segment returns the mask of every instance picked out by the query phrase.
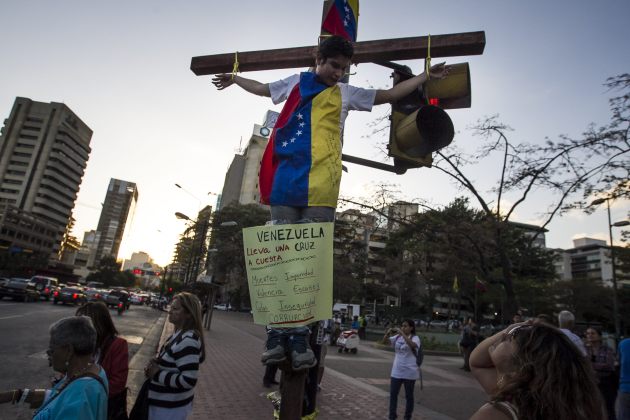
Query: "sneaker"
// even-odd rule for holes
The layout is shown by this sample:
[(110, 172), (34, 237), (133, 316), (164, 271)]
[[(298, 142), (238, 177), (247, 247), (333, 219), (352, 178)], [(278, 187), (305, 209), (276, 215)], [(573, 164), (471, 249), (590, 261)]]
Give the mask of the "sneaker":
[(308, 345), (308, 331), (305, 332), (293, 334), (289, 336), (289, 350), (291, 354), (292, 364), (292, 368), (297, 371), (313, 367), (317, 365), (317, 361), (313, 352)]
[(268, 336), (266, 344), (266, 350), (261, 357), (261, 362), (266, 365), (280, 363), (286, 360), (286, 336), (282, 332), (272, 329), (268, 331)]

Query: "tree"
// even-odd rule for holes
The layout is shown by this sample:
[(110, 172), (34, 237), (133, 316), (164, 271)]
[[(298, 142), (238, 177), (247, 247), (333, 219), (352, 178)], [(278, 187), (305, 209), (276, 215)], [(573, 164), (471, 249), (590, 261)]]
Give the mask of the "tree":
[(132, 287), (135, 282), (135, 276), (130, 270), (120, 271), (121, 265), (112, 255), (106, 255), (99, 261), (95, 272), (89, 274), (86, 278), (86, 282), (102, 282), (107, 287)]
[[(610, 124), (597, 128), (593, 125), (577, 140), (562, 135), (558, 141), (547, 140), (544, 145), (516, 144), (507, 137), (510, 127), (498, 121), (498, 116), (487, 117), (473, 127), (473, 133), (484, 141), (475, 155), (466, 155), (453, 146), (437, 152), (437, 157), (432, 166), (447, 175), (476, 199), (494, 233), (494, 243), (501, 269), (501, 282), (505, 290), (507, 310), (513, 312), (519, 307), (514, 288), (514, 262), (509, 254), (508, 224), (518, 207), (534, 197), (534, 191), (545, 191), (549, 205), (543, 213), (543, 222), (538, 234), (542, 233), (556, 215), (565, 210), (585, 206), (585, 199), (593, 194), (606, 192), (611, 197), (629, 197), (630, 185), (628, 181), (630, 168), (627, 161), (630, 144), (628, 137), (630, 126), (629, 103), (630, 75), (624, 74), (607, 80), (606, 87), (623, 91), (621, 95), (611, 98), (610, 103), (612, 115)], [(501, 157), (502, 163), (498, 172), (495, 186), (486, 196), (465, 172), (465, 166), (481, 163), (497, 154)], [(508, 193), (515, 197), (514, 203), (503, 208), (503, 199)], [(537, 235), (533, 235), (525, 242), (528, 248), (532, 247)]]
[(265, 225), (269, 218), (269, 212), (256, 204), (242, 205), (238, 203), (231, 204), (214, 213), (210, 243), (211, 253), (208, 264), (214, 268), (214, 275), (217, 282), (225, 284), (224, 289), (228, 295), (231, 305), (238, 309), (242, 307), (251, 307), (245, 264), (243, 244), (242, 229), (248, 227)]
[[(494, 285), (502, 283), (501, 257), (498, 253), (493, 223), (489, 222), (484, 212), (470, 207), (468, 198), (458, 198), (442, 209), (429, 209), (417, 214), (408, 221), (401, 221), (399, 229), (391, 233), (386, 249), (388, 276), (392, 284), (400, 293), (403, 307), (422, 300), (418, 310), (422, 307), (429, 318), (437, 295), (466, 303), (476, 313), (482, 314), (479, 308), (499, 308), (503, 306), (501, 294), (497, 294)], [(507, 246), (505, 253), (513, 263), (513, 277), (519, 290), (547, 290), (555, 277), (551, 253), (541, 248), (527, 246), (527, 236), (518, 225), (507, 225), (502, 242)], [(549, 307), (541, 298), (549, 295), (541, 291), (541, 295), (527, 293), (531, 309)], [(455, 276), (458, 280), (459, 290), (456, 294), (452, 289)], [(455, 305), (451, 315), (459, 317), (459, 305)], [(483, 289), (489, 288), (491, 292), (485, 295)]]
[(363, 293), (364, 293), (363, 286), (365, 282), (367, 266), (367, 253), (365, 241), (358, 237), (358, 225), (349, 221), (338, 221), (334, 225), (335, 251), (333, 257), (333, 300), (348, 303), (360, 301)]
[(76, 237), (71, 234), (72, 230), (74, 227), (76, 220), (71, 216), (65, 229), (58, 255), (61, 260), (66, 252), (74, 251), (78, 250), (81, 246), (80, 241)]

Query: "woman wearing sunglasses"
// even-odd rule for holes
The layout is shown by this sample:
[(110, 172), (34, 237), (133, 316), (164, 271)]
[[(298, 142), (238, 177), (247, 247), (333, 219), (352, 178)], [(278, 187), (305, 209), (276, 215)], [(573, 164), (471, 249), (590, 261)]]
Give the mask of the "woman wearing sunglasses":
[(516, 419), (565, 420), (601, 420), (605, 418), (603, 404), (598, 391), (593, 371), (588, 361), (571, 341), (558, 328), (545, 324), (533, 324), (528, 322), (513, 325), (480, 343), (471, 354), (470, 365), (472, 373), (490, 397), (489, 402), (484, 405), (472, 416), (470, 420), (512, 420)]

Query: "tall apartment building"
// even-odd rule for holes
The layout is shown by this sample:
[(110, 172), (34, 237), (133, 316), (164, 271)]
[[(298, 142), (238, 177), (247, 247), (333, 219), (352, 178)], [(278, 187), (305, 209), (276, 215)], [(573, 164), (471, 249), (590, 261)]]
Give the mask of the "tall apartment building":
[(127, 224), (131, 224), (135, 210), (138, 197), (138, 191), (135, 183), (111, 178), (109, 184), (97, 228), (100, 233), (100, 237), (96, 253), (95, 263), (97, 264), (104, 256), (110, 255), (117, 258), (119, 250)]
[(76, 254), (74, 261), (74, 268), (73, 272), (74, 274), (84, 278), (91, 273), (91, 269), (96, 266), (96, 253), (99, 241), (100, 241), (100, 232), (93, 230), (85, 231), (81, 245), (81, 246)]
[(252, 135), (248, 142), (247, 146), (243, 152), (235, 155), (233, 160), (226, 174), (220, 202), (217, 203), (217, 209), (219, 210), (233, 202), (237, 202), (241, 204), (259, 204), (260, 198), (258, 180), (262, 157), (268, 141), (268, 137), (278, 115), (275, 111), (267, 111), (264, 124), (262, 125), (255, 124)]
[[(586, 279), (601, 283), (604, 287), (613, 287), (613, 271), (611, 255), (611, 248), (606, 241), (587, 237), (573, 239), (574, 248), (563, 250), (555, 250), (556, 254), (556, 270), (561, 280), (582, 279)], [(618, 288), (625, 288), (630, 287), (630, 272), (624, 271), (622, 266), (618, 264), (618, 255), (615, 253), (616, 269), (616, 277)]]
[(27, 98), (17, 97), (10, 114), (0, 132), (0, 204), (3, 208), (25, 213), (31, 218), (54, 228), (54, 238), (51, 249), (51, 259), (56, 259), (64, 233), (68, 225), (91, 150), (89, 145), (93, 132), (79, 117), (64, 104), (55, 102), (47, 103), (33, 101)]

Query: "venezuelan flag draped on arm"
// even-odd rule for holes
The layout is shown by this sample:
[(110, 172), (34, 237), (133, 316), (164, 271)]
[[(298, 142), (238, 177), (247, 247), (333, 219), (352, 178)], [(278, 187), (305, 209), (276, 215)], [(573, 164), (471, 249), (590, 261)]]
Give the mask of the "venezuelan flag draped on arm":
[(341, 36), (350, 41), (356, 42), (357, 34), (359, 11), (359, 0), (334, 0), (334, 3), (327, 13), (322, 25), (322, 29), (334, 35)]

